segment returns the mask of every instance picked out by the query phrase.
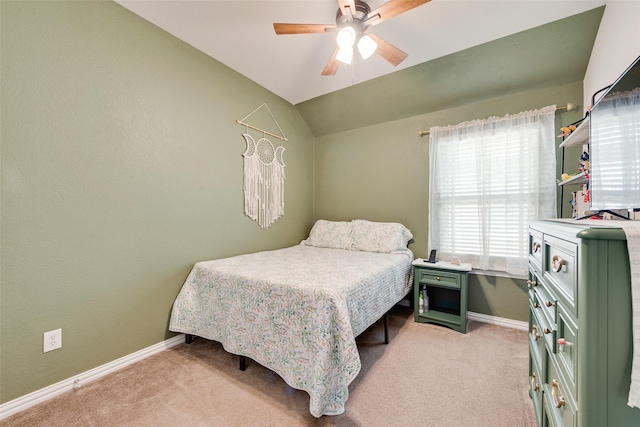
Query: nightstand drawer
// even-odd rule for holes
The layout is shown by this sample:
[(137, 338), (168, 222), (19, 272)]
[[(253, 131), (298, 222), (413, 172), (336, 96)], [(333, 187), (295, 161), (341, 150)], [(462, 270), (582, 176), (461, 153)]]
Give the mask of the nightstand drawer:
[(429, 270), (416, 269), (416, 273), (420, 284), (424, 284), (443, 287), (458, 289), (460, 288), (460, 275), (440, 271), (436, 272)]

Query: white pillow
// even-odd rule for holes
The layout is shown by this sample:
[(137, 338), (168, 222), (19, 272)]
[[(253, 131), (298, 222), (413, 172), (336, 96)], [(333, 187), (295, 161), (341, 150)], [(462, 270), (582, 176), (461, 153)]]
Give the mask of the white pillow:
[(413, 237), (412, 233), (403, 225), (399, 223), (394, 223), (372, 222), (364, 220), (354, 220), (352, 233), (353, 239), (353, 249), (363, 251), (388, 253), (407, 250), (407, 244)]
[(310, 232), (309, 238), (304, 241), (305, 245), (318, 247), (344, 249), (351, 249), (352, 245), (352, 222), (317, 220)]

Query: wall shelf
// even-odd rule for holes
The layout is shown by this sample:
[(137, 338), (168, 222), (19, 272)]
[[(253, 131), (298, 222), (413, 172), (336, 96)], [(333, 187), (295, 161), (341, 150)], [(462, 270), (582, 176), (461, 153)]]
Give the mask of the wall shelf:
[(588, 180), (584, 172), (580, 172), (582, 173), (577, 174), (566, 180), (562, 181), (558, 183), (558, 186), (571, 185), (579, 185), (588, 184)]
[(580, 145), (584, 145), (588, 144), (589, 138), (589, 117), (588, 114), (575, 131), (574, 131), (568, 136), (565, 139), (559, 146), (561, 148), (565, 148)]

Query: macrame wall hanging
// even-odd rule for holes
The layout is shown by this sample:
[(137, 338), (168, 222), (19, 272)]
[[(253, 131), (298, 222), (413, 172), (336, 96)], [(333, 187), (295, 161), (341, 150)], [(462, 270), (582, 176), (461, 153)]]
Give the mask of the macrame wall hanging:
[[(263, 229), (267, 229), (284, 214), (284, 181), (285, 177), (283, 155), (285, 148), (281, 144), (276, 148), (266, 136), (266, 134), (284, 141), (288, 141), (266, 103), (264, 103), (244, 118), (235, 122), (245, 126), (245, 132), (243, 136), (247, 145), (246, 150), (243, 154), (244, 160), (244, 194), (245, 214), (259, 224)], [(266, 108), (281, 134), (277, 135), (243, 122), (262, 107)], [(262, 137), (256, 142), (249, 133), (248, 128), (262, 132)]]

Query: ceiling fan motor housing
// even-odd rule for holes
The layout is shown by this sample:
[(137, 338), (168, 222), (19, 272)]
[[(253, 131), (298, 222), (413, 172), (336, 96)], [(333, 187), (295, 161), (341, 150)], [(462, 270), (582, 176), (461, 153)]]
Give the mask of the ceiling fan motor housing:
[(355, 24), (353, 28), (360, 33), (363, 33), (367, 26), (363, 26), (363, 21), (367, 19), (368, 15), (371, 11), (371, 10), (368, 4), (364, 2), (359, 0), (355, 0), (355, 11), (352, 12), (352, 16), (347, 15), (343, 14), (341, 8), (338, 8), (336, 15), (336, 26), (339, 28), (343, 27), (347, 25)]

